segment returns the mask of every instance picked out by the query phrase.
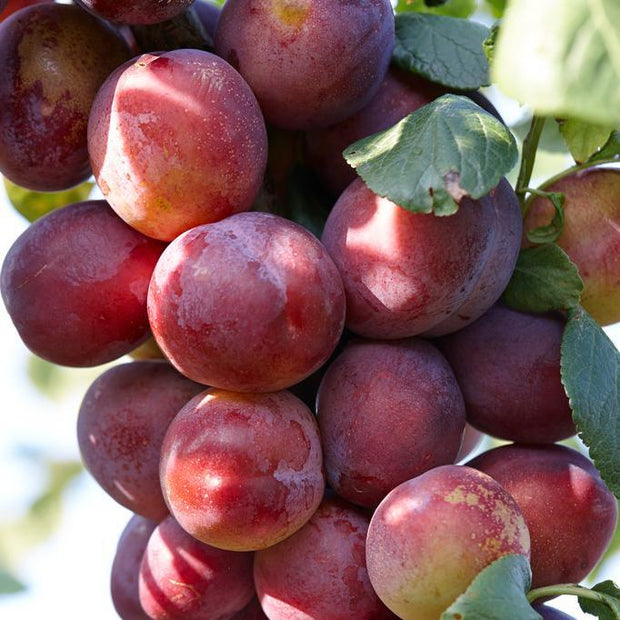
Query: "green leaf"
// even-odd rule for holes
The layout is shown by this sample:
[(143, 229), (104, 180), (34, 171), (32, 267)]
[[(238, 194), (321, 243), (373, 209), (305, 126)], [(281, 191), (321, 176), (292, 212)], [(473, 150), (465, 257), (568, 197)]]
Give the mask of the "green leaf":
[(38, 192), (21, 187), (4, 178), (3, 180), (9, 201), (18, 212), (31, 222), (56, 209), (70, 204), (87, 200), (94, 186), (93, 182), (85, 182), (77, 186), (65, 191), (52, 193)]
[(9, 572), (4, 568), (0, 566), (0, 595), (5, 594), (12, 594), (20, 592), (25, 590), (25, 586)]
[(396, 15), (395, 31), (396, 37), (393, 55), (394, 62), (403, 69), (420, 75), (432, 81), (454, 89), (476, 89), (489, 83), (489, 67), (483, 48), (483, 44), (489, 33), (488, 28), (476, 22), (445, 16), (416, 13)]
[(521, 555), (511, 554), (502, 557), (491, 564), (478, 574), (464, 593), (441, 615), (440, 620), (504, 620), (507, 616), (505, 611), (510, 610), (510, 617), (522, 620), (541, 620), (541, 616), (531, 607), (526, 597), (526, 593), (529, 589), (531, 580), (531, 571), (527, 558)]
[(454, 95), (444, 95), (406, 117), (390, 129), (356, 142), (344, 151), (345, 158), (374, 192), (411, 211), (449, 215), (457, 211), (460, 199), (466, 195), (476, 199), (486, 195), (517, 162), (518, 153), (514, 137), (503, 124), (466, 97)]
[(577, 267), (572, 263), (564, 251), (557, 244), (548, 243), (535, 248), (527, 248), (520, 251), (515, 270), (505, 291), (503, 297), (506, 304), (515, 309), (526, 312), (544, 312), (554, 310), (562, 310), (575, 307), (579, 302), (580, 295), (583, 290), (583, 283), (579, 275)]
[(620, 620), (620, 589), (612, 580), (608, 580), (595, 585), (592, 590), (606, 595), (604, 601), (598, 601), (582, 597), (579, 597), (579, 605), (584, 612), (597, 617), (602, 620)]
[(588, 163), (596, 163), (620, 161), (620, 131), (614, 131), (607, 142), (602, 148), (602, 149), (589, 158)]
[(579, 307), (569, 313), (569, 318), (563, 334), (561, 349), (561, 378), (572, 408), (574, 420), (581, 438), (589, 450), (589, 454), (607, 485), (616, 496), (620, 498), (620, 353), (602, 329), (586, 311)]
[(569, 0), (512, 0), (507, 6), (498, 40), (492, 74), (493, 80), (505, 94), (527, 104), (539, 115), (574, 118), (614, 127), (620, 126), (620, 13), (619, 0)]
[(432, 3), (424, 0), (399, 0), (396, 6), (396, 13), (413, 12), (431, 13), (461, 18), (466, 18), (472, 15), (476, 9), (476, 0), (450, 0), (439, 2), (436, 0)]
[(538, 227), (527, 232), (527, 237), (530, 242), (536, 244), (549, 243), (553, 243), (559, 238), (562, 233), (565, 219), (563, 206), (565, 201), (565, 194), (558, 192), (548, 192), (532, 189), (528, 189), (529, 192), (541, 197), (548, 198), (554, 206), (555, 212), (551, 224)]
[(559, 127), (562, 134), (572, 156), (576, 163), (582, 163), (598, 152), (609, 141), (612, 132), (612, 128), (572, 119), (558, 121)]

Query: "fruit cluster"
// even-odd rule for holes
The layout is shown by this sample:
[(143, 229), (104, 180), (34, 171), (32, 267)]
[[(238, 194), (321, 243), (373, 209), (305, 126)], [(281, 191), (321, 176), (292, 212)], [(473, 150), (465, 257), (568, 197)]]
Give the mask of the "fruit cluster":
[[(603, 554), (617, 526), (617, 502), (591, 461), (575, 450), (554, 443), (578, 432), (561, 378), (561, 344), (567, 320), (566, 312), (526, 313), (501, 303), (526, 238), (519, 198), (502, 173), (482, 196), (473, 197), (456, 171), (446, 172), (442, 182), (457, 211), (449, 216), (406, 209), (372, 190), (340, 155), (351, 143), (393, 126), (451, 90), (390, 65), (395, 38), (394, 11), (389, 0), (228, 0), (221, 12), (200, 0), (191, 10), (213, 52), (177, 46), (169, 52), (140, 48), (127, 25), (143, 27), (184, 14), (191, 2), (80, 0), (78, 7), (45, 2), (18, 11), (0, 25), (0, 172), (15, 183), (35, 190), (60, 192), (93, 175), (105, 199), (67, 205), (36, 221), (11, 247), (1, 271), (2, 299), (25, 345), (38, 356), (64, 366), (96, 366), (130, 354), (139, 359), (107, 369), (88, 389), (79, 412), (78, 439), (85, 466), (109, 496), (135, 513), (121, 538), (112, 570), (112, 600), (124, 619), (315, 618), (319, 620), (377, 618), (438, 619), (485, 568), (504, 556), (520, 556), (530, 563), (534, 589), (583, 580)], [(607, 169), (567, 176), (552, 191), (564, 192), (565, 249), (578, 264), (587, 289), (582, 298), (605, 324), (619, 320), (620, 234), (606, 231), (602, 251), (615, 247), (610, 259), (596, 260), (580, 246), (584, 194), (620, 183), (620, 171)], [(476, 90), (448, 96), (496, 132), (507, 131), (493, 106)], [(537, 230), (554, 215), (541, 196), (531, 206), (524, 226)], [(509, 443), (465, 462), (484, 432)], [(618, 192), (603, 201), (602, 223), (619, 214)], [(306, 197), (301, 214), (290, 206), (296, 191)], [(382, 151), (399, 148), (384, 137)]]

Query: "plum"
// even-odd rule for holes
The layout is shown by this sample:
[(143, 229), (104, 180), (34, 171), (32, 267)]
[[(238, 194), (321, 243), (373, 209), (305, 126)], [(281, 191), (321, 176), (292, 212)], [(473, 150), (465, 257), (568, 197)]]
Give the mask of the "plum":
[(469, 461), (468, 465), (486, 473), (503, 486), (514, 498), (522, 512), (531, 535), (532, 588), (555, 584), (579, 582), (590, 572), (601, 557), (610, 542), (617, 524), (617, 502), (590, 460), (576, 451), (561, 445), (538, 446), (514, 444), (500, 447), (486, 452)]
[(446, 92), (445, 88), (428, 81), (421, 77), (390, 67), (377, 92), (370, 102), (357, 112), (338, 123), (325, 128), (307, 132), (306, 139), (308, 158), (313, 168), (318, 174), (325, 185), (337, 196), (352, 182), (357, 178), (356, 171), (348, 165), (342, 154), (345, 148), (360, 139), (391, 127), (408, 114), (429, 103)]
[(454, 463), (462, 441), (465, 424), (465, 408), (462, 395), (454, 375), (446, 360), (433, 345), (421, 339), (412, 338), (405, 340), (380, 342), (372, 341), (352, 341), (332, 363), (321, 381), (317, 399), (317, 413), (323, 446), (326, 476), (332, 489), (350, 502), (373, 508), (397, 485), (436, 466)]
[(389, 0), (364, 0), (353, 2), (346, 0), (274, 0), (267, 2), (252, 0), (228, 0), (222, 9), (215, 38), (215, 51), (239, 70), (255, 92), (267, 121), (276, 126), (289, 129), (307, 129), (327, 126), (344, 119), (363, 107), (376, 92), (388, 68), (394, 43), (394, 15)]
[(153, 520), (160, 520), (169, 514), (160, 489), (159, 466), (161, 447), (167, 427), (182, 407), (196, 395), (204, 390), (204, 386), (195, 383), (181, 375), (165, 361), (139, 361), (115, 366), (99, 376), (86, 392), (79, 410), (77, 429), (78, 442), (83, 462), (90, 473), (108, 494), (126, 508)]
[(214, 40), (221, 9), (209, 0), (195, 0), (192, 6), (192, 8), (196, 13), (201, 24), (209, 36)]
[(32, 5), (46, 3), (52, 3), (54, 0), (0, 0), (0, 22), (6, 19), (15, 12)]
[[(557, 242), (577, 266), (584, 283), (584, 290), (580, 300), (581, 305), (602, 325), (607, 325), (620, 321), (620, 170), (606, 168), (579, 171), (566, 176), (541, 189), (550, 192), (561, 192), (565, 195), (564, 210), (565, 219), (563, 231)], [(550, 200), (537, 196), (529, 207), (524, 223), (525, 231), (548, 224), (556, 212)]]
[(371, 520), (366, 543), (367, 569), (373, 587), (384, 603), (403, 620), (436, 620), (469, 585), (473, 578), (486, 566), (505, 554), (520, 554), (529, 557), (530, 543), (527, 527), (515, 500), (492, 478), (466, 466), (446, 465), (431, 470), (398, 486), (388, 494), (376, 510)]
[[(427, 80), (418, 75), (403, 71), (392, 65), (389, 69), (376, 94), (362, 109), (338, 123), (306, 133), (307, 156), (310, 164), (326, 187), (337, 197), (358, 177), (356, 171), (348, 165), (342, 154), (345, 149), (358, 140), (389, 128), (408, 115), (442, 95), (451, 92), (447, 88)], [(484, 95), (477, 91), (467, 91), (460, 94), (465, 94), (477, 104), (503, 122), (502, 118), (494, 107)]]
[(192, 4), (195, 0), (133, 0), (129, 2), (122, 0), (76, 0), (79, 5), (101, 18), (112, 22), (135, 25), (152, 24), (168, 20), (183, 12)]
[(141, 605), (151, 620), (218, 620), (229, 618), (242, 609), (250, 602), (255, 592), (252, 575), (253, 554), (221, 550), (202, 543), (188, 535), (172, 517), (167, 517), (156, 527), (147, 544), (140, 567), (139, 578), (139, 596)]
[(247, 551), (261, 549), (277, 543), (291, 535), (305, 524), (321, 502), (324, 489), (321, 445), (317, 424), (310, 410), (296, 397), (285, 391), (266, 394), (247, 394), (211, 389), (198, 395), (179, 412), (168, 428), (162, 448), (160, 478), (165, 499), (171, 512), (186, 531), (199, 540), (219, 548), (237, 551)]
[(533, 606), (534, 610), (540, 614), (544, 620), (575, 620), (574, 617), (554, 608), (547, 605), (541, 604), (534, 604)]
[(123, 531), (119, 540), (111, 571), (110, 589), (112, 601), (115, 609), (123, 620), (149, 620), (140, 603), (139, 594), (139, 575), (141, 562), (149, 539), (157, 523), (135, 514), (131, 518)]
[(495, 437), (513, 441), (536, 443), (550, 443), (573, 436), (576, 431), (568, 398), (562, 385), (560, 374), (560, 347), (566, 319), (559, 313), (535, 314), (525, 313), (497, 304), (476, 321), (457, 332), (438, 339), (437, 344), (452, 366), (464, 395), (468, 421), (476, 428)]
[(0, 102), (0, 172), (16, 184), (36, 191), (62, 191), (85, 180), (91, 175), (87, 145), (87, 125), (90, 111), (98, 89), (113, 70), (130, 57), (130, 50), (120, 35), (105, 24), (77, 7), (52, 3), (43, 3), (23, 9), (0, 24)]
[(342, 501), (335, 498), (326, 498), (307, 524), (287, 539), (266, 549), (256, 552), (254, 567), (254, 578), (259, 599), (263, 608), (271, 620), (302, 620), (313, 618), (324, 620), (377, 620), (394, 617), (381, 602), (371, 586), (366, 569), (365, 552), (365, 543), (370, 517)]
[(322, 239), (340, 272), (345, 286), (347, 306), (346, 326), (353, 332), (369, 338), (403, 338), (420, 334), (439, 335), (458, 330), (482, 315), (499, 297), (509, 280), (516, 263), (521, 237), (521, 218), (519, 205), (513, 190), (505, 179), (485, 197), (475, 201), (464, 197), (457, 213), (449, 217), (410, 212), (375, 194), (359, 179), (348, 186), (336, 203), (327, 221)]
[(36, 221), (15, 242), (6, 256), (1, 273), (2, 297), (8, 312), (26, 346), (37, 355), (53, 363), (70, 366), (95, 366), (118, 358), (134, 349), (148, 337), (149, 331), (146, 304), (148, 286), (156, 263), (165, 247), (162, 243), (141, 234), (124, 223), (104, 201), (90, 201), (70, 205), (52, 212)]
[(163, 353), (179, 371), (197, 382), (234, 391), (263, 392), (280, 390), (299, 382), (322, 366), (337, 345), (343, 328), (345, 308), (344, 292), (339, 274), (326, 250), (314, 236), (300, 226), (281, 217), (264, 213), (242, 213), (212, 224), (197, 227), (172, 241), (158, 263), (149, 288), (148, 311), (152, 332)]
[(199, 50), (184, 49), (142, 55), (123, 65), (111, 74), (99, 91), (93, 105), (88, 125), (88, 148), (94, 175), (103, 194), (118, 214), (133, 227), (150, 236), (168, 241), (194, 226), (220, 220), (230, 215), (249, 209), (260, 187), (266, 167), (267, 139), (264, 121), (255, 96), (241, 76), (227, 63), (213, 54)]

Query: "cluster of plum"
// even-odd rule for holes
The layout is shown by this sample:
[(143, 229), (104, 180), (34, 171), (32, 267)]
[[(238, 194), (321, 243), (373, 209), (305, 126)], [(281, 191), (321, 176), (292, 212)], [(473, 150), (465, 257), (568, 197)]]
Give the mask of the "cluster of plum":
[[(447, 217), (410, 212), (373, 193), (340, 156), (356, 140), (384, 129), (444, 93), (446, 89), (391, 67), (395, 17), (389, 0), (271, 0), (228, 0), (221, 12), (200, 0), (193, 7), (215, 49), (136, 50), (129, 28), (119, 31), (104, 20), (131, 25), (161, 22), (189, 9), (190, 0), (153, 1), (80, 0), (77, 7), (44, 2), (18, 11), (0, 25), (0, 172), (19, 185), (42, 191), (65, 190), (93, 174), (106, 200), (71, 204), (36, 221), (14, 244), (1, 267), (2, 300), (25, 344), (38, 356), (64, 366), (96, 366), (127, 355), (158, 357), (116, 365), (102, 374), (86, 393), (78, 417), (78, 439), (85, 466), (110, 496), (135, 513), (121, 538), (112, 570), (112, 598), (122, 619), (288, 618), (347, 619), (377, 618), (438, 619), (484, 567), (508, 553), (529, 558), (535, 587), (582, 580), (603, 554), (617, 525), (617, 503), (589, 458), (556, 443), (577, 433), (560, 376), (560, 345), (565, 322), (564, 314), (525, 314), (497, 302), (513, 274), (524, 228), (518, 198), (505, 178), (483, 199), (461, 198), (457, 214)], [(279, 182), (299, 155), (328, 195), (335, 196), (320, 239), (297, 222), (265, 211), (266, 193), (281, 197)], [(618, 321), (618, 265), (579, 264), (587, 287), (584, 302), (600, 310), (600, 322)], [(620, 171), (594, 170), (559, 182), (566, 197), (566, 244), (580, 225), (580, 195), (601, 184), (619, 187)], [(462, 464), (483, 433), (511, 442)], [(531, 207), (525, 225), (535, 227), (550, 217), (543, 198)], [(465, 94), (496, 116), (490, 103), (474, 92)], [(554, 611), (538, 605), (539, 614), (551, 618)], [(276, 137), (285, 152), (274, 158)]]

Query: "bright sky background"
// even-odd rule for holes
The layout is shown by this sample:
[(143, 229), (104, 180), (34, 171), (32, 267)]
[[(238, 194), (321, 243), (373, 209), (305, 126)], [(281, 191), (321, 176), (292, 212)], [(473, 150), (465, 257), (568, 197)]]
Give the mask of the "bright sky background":
[[(57, 534), (24, 558), (16, 573), (30, 588), (24, 593), (0, 597), (0, 617), (4, 620), (32, 620), (45, 617), (61, 617), (65, 620), (110, 620), (116, 617), (109, 595), (109, 573), (117, 541), (130, 516), (129, 512), (115, 503), (84, 473), (68, 490), (63, 522)], [(79, 459), (75, 427), (79, 407), (83, 393), (102, 369), (80, 369), (70, 371), (77, 384), (60, 400), (48, 400), (34, 389), (26, 373), (29, 354), (20, 340), (1, 303), (0, 305), (0, 396), (2, 403), (0, 410), (0, 523), (18, 516), (45, 486), (40, 471), (20, 450), (34, 450), (58, 459)], [(26, 222), (7, 202), (3, 186), (0, 182), (0, 260), (4, 258), (12, 243), (26, 227)], [(553, 604), (578, 618), (590, 617), (580, 612), (574, 598), (564, 597)], [(616, 561), (600, 579), (620, 577), (620, 561)], [(606, 330), (620, 349), (620, 323)], [(516, 107), (504, 103), (501, 112), (508, 117), (518, 114)]]

